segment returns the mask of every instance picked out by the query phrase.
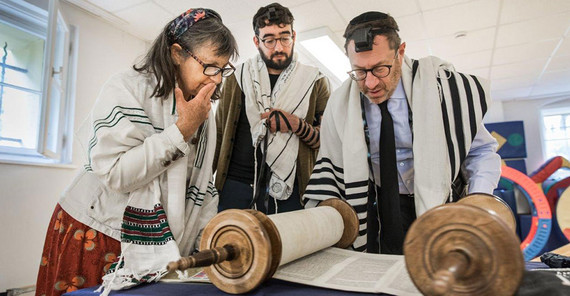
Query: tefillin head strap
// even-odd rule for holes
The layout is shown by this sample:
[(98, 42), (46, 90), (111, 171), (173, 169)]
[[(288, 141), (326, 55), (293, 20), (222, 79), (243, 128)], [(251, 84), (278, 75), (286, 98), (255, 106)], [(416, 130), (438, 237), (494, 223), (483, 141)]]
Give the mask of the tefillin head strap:
[(266, 16), (267, 20), (271, 22), (273, 20), (278, 18), (278, 13), (275, 8), (276, 7), (270, 7), (266, 13), (265, 18)]
[[(348, 37), (354, 40), (355, 44), (355, 51), (360, 52), (367, 51), (372, 49), (373, 41), (375, 36), (392, 30), (397, 30), (394, 28), (388, 27), (374, 28), (370, 26), (357, 29)], [(387, 19), (389, 15), (385, 13), (375, 11), (371, 11), (362, 14), (354, 18), (350, 21), (350, 25), (357, 25), (362, 23), (366, 23), (371, 21)]]

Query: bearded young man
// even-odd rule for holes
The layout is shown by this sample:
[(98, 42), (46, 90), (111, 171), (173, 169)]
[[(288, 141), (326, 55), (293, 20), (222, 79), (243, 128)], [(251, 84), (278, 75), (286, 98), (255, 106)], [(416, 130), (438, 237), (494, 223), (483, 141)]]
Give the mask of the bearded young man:
[(332, 94), (322, 121), (320, 154), (304, 196), (306, 207), (316, 206), (319, 201), (333, 197), (342, 198), (352, 205), (360, 219), (359, 235), (353, 245), (354, 250), (372, 253), (401, 254), (404, 237), (412, 222), (428, 209), (456, 199), (455, 188), (461, 188), (470, 193), (492, 193), (500, 177), (500, 158), (496, 153), (497, 143), (481, 122), (490, 102), (488, 83), (477, 77), (456, 72), (451, 64), (435, 57), (413, 60), (405, 56), (406, 44), (401, 42), (396, 21), (390, 15), (379, 12), (366, 12), (352, 19), (345, 31), (345, 47), (352, 69), (349, 73), (351, 78)]
[(293, 17), (289, 9), (277, 3), (273, 3), (259, 9), (253, 18), (253, 27), (255, 34), (252, 40), (260, 53), (237, 67), (234, 74), (225, 81), (216, 114), (217, 134), (217, 144), (214, 165), (216, 172), (215, 184), (220, 193), (219, 210), (235, 208), (242, 209), (255, 208), (268, 214), (302, 209), (301, 198), (314, 165), (320, 144), (319, 125), (330, 93), (328, 80), (317, 68), (301, 64), (294, 53), (296, 33), (293, 29)]

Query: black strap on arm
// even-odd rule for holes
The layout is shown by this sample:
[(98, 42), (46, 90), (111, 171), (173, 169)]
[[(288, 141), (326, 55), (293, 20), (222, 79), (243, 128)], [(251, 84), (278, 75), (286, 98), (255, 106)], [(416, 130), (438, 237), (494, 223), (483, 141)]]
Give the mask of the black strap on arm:
[(275, 117), (276, 126), (276, 130), (279, 131), (280, 131), (281, 120), (283, 120), (283, 121), (289, 130), (292, 130), (291, 124), (290, 123), (286, 117), (282, 112), (278, 110), (275, 110), (271, 112), (269, 116), (269, 120), (271, 120), (272, 117)]
[[(266, 196), (267, 194), (267, 186), (268, 178), (270, 171), (266, 171), (266, 160), (268, 144), (268, 134), (265, 134), (263, 141), (263, 146), (264, 148), (262, 152), (261, 166), (256, 182), (256, 187), (255, 194), (248, 208), (252, 208), (261, 195)], [(273, 110), (270, 114), (268, 118), (270, 121), (272, 117), (275, 117), (276, 125), (276, 129), (280, 131), (280, 122), (282, 118), (287, 127), (291, 130), (292, 128), (289, 122), (285, 116), (282, 112), (278, 110)], [(261, 186), (263, 182), (266, 186)], [(255, 154), (254, 157), (258, 157)]]
[(297, 130), (293, 132), (296, 134), (300, 131), (303, 126), (303, 120), (300, 118), (298, 118), (298, 122), (299, 121)]
[[(264, 137), (263, 142), (264, 148), (262, 152), (261, 162), (261, 166), (255, 185), (256, 186), (255, 190), (255, 194), (249, 206), (250, 209), (254, 208), (253, 207), (253, 206), (262, 194), (267, 194), (267, 186), (262, 186), (262, 180), (266, 179), (264, 177), (266, 174), (265, 170), (266, 168), (266, 161), (268, 142), (268, 132)], [(255, 150), (254, 155), (257, 159), (257, 154)]]

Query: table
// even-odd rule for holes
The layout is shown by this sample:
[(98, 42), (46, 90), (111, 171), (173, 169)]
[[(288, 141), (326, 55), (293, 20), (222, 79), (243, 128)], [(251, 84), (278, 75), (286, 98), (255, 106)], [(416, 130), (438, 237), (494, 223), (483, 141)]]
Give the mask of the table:
[[(155, 283), (141, 285), (130, 289), (111, 292), (110, 296), (125, 296), (129, 295), (134, 296), (159, 295), (172, 296), (179, 296), (218, 295), (230, 295), (220, 290), (211, 284), (197, 283), (172, 283), (159, 282)], [(258, 288), (244, 295), (254, 295), (258, 296), (271, 295), (288, 295), (327, 296), (348, 296), (387, 295), (385, 294), (375, 294), (350, 292), (326, 289), (288, 282), (276, 279), (270, 279), (264, 283)], [(66, 296), (95, 296), (94, 292), (99, 286), (95, 286), (64, 294)], [(536, 279), (531, 278), (527, 271), (520, 288), (528, 286), (533, 288), (537, 288), (535, 283)], [(541, 262), (526, 262), (525, 265), (527, 270), (548, 268), (548, 266)], [(527, 294), (518, 292), (517, 295), (534, 295), (533, 293)]]
[[(201, 283), (172, 283), (159, 282), (155, 283), (141, 285), (130, 289), (110, 292), (110, 296), (135, 296), (158, 295), (172, 296), (205, 295), (230, 295), (216, 288), (213, 284)], [(275, 279), (270, 279), (255, 290), (243, 295), (255, 295), (259, 296), (268, 295), (288, 295), (327, 296), (343, 296), (347, 295), (354, 296), (377, 295), (383, 294), (374, 294), (339, 291), (297, 284)], [(90, 296), (99, 295), (93, 293), (99, 286), (87, 288), (64, 294), (66, 296)]]

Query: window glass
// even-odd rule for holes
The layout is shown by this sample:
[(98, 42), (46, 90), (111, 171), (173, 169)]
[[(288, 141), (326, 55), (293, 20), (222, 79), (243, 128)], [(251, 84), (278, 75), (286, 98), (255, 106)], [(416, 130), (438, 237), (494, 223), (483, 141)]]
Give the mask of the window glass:
[(14, 163), (71, 163), (71, 143), (65, 139), (71, 138), (73, 127), (72, 92), (76, 77), (70, 77), (71, 73), (75, 73), (75, 60), (72, 42), (77, 39), (77, 29), (68, 26), (60, 9), (60, 0), (51, 0), (39, 3), (49, 6), (48, 10), (25, 1), (16, 1), (0, 0), (0, 75), (0, 161)]
[(544, 131), (545, 149), (546, 158), (549, 159), (556, 156), (562, 156), (570, 160), (570, 113), (565, 113), (563, 114), (555, 114), (543, 116)]
[(44, 61), (44, 39), (12, 26), (6, 24), (0, 23), (0, 58), (3, 63), (2, 68), (4, 79), (0, 78), (0, 82), (2, 82), (37, 91), (41, 91), (42, 81), (42, 69)]
[(44, 40), (34, 35), (20, 29), (0, 23), (0, 59), (1, 63), (0, 68), (0, 145), (4, 146), (37, 149), (41, 100), (42, 70), (44, 59), (43, 53), (44, 49)]
[(0, 117), (0, 145), (4, 146), (20, 148), (37, 149), (37, 144), (38, 130), (40, 115), (40, 94), (36, 93), (28, 92), (13, 88), (5, 87), (3, 91), (2, 110)]

